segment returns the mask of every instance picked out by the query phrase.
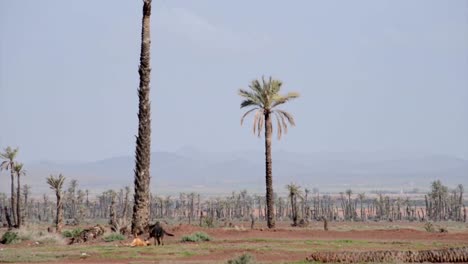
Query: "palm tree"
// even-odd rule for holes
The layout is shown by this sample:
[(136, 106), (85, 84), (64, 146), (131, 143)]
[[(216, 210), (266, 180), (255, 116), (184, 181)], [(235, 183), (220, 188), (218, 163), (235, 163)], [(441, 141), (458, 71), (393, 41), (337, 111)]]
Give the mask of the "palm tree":
[(363, 204), (363, 200), (364, 200), (366, 196), (365, 197), (365, 192), (363, 192), (358, 194), (358, 197), (360, 201), (360, 213), (361, 221), (364, 221), (364, 217)]
[(346, 195), (348, 196), (347, 207), (347, 218), (345, 219), (349, 219), (348, 220), (352, 218), (354, 214), (352, 212), (352, 208), (351, 199), (352, 191), (353, 190), (350, 189), (346, 190)]
[(16, 194), (17, 194), (16, 204), (17, 202), (16, 209), (17, 227), (20, 228), (21, 224), (21, 203), (20, 180), (21, 176), (25, 176), (26, 174), (26, 172), (23, 167), (25, 166), (21, 163), (15, 163), (13, 170), (15, 173), (17, 177), (17, 190)]
[(52, 174), (47, 178), (47, 182), (49, 185), (51, 189), (55, 191), (57, 201), (56, 204), (56, 221), (55, 219), (56, 229), (57, 233), (60, 233), (62, 228), (63, 218), (63, 212), (62, 193), (62, 189), (65, 179), (65, 177), (61, 174), (58, 175), (60, 176), (56, 177), (55, 178)]
[(135, 161), (135, 176), (134, 183), (135, 187), (132, 226), (132, 234), (138, 234), (142, 233), (148, 224), (149, 216), (149, 203), (150, 195), (149, 191), (150, 181), (150, 167), (151, 141), (150, 92), (150, 75), (151, 71), (150, 64), (150, 47), (151, 43), (150, 32), (151, 0), (143, 0), (143, 16), (142, 21), (141, 48), (139, 72), (140, 80), (138, 92), (139, 98), (139, 115), (138, 113), (139, 123), (138, 134), (136, 142)]
[(15, 196), (14, 181), (14, 169), (15, 159), (18, 153), (18, 148), (14, 149), (10, 148), (12, 147), (8, 147), (6, 148), (5, 148), (3, 153), (0, 153), (0, 157), (4, 160), (0, 165), (0, 171), (3, 170), (10, 170), (11, 180), (11, 212), (13, 216), (13, 221), (16, 225), (17, 222), (15, 210), (16, 206)]
[(305, 187), (304, 193), (305, 191), (305, 196), (303, 202), (302, 208), (302, 212), (303, 216), (305, 216), (308, 221), (309, 219), (309, 214), (310, 212), (308, 204), (308, 195), (310, 192), (310, 190), (306, 188)]
[(298, 214), (297, 198), (300, 197), (302, 197), (302, 193), (299, 186), (292, 183), (286, 186), (286, 187), (288, 191), (288, 197), (290, 198), (293, 222), (293, 226), (297, 226)]
[(22, 222), (24, 222), (24, 219), (27, 218), (28, 218), (29, 214), (28, 203), (29, 199), (28, 199), (30, 192), (31, 188), (32, 187), (26, 184), (24, 186), (23, 184), (22, 193), (24, 198), (24, 202), (23, 207), (25, 209), (24, 212), (25, 212), (22, 216)]
[(277, 131), (278, 141), (281, 137), (283, 132), (287, 133), (288, 124), (294, 126), (295, 124), (293, 116), (287, 112), (276, 108), (288, 102), (293, 99), (299, 97), (299, 93), (290, 92), (285, 95), (280, 95), (279, 93), (282, 86), (282, 82), (278, 80), (274, 80), (270, 77), (267, 81), (263, 77), (261, 82), (255, 79), (249, 86), (250, 90), (239, 89), (239, 94), (243, 99), (241, 104), (241, 108), (248, 107), (252, 107), (241, 117), (241, 126), (245, 117), (249, 114), (255, 112), (253, 126), (253, 132), (260, 137), (263, 129), (265, 126), (265, 142), (266, 192), (267, 214), (267, 224), (269, 228), (274, 228), (275, 224), (274, 215), (274, 203), (273, 194), (272, 171), (271, 142), (273, 132), (272, 117), (274, 115), (277, 122)]

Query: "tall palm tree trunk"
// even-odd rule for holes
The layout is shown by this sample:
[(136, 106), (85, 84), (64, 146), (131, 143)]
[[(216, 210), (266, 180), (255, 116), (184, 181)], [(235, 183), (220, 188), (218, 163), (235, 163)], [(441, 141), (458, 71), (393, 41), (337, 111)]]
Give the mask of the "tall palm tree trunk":
[(272, 172), (272, 158), (271, 151), (272, 131), (272, 127), (271, 114), (269, 111), (265, 111), (265, 146), (266, 168), (266, 195), (267, 217), (267, 224), (268, 228), (275, 228), (274, 209), (273, 191)]
[(15, 194), (14, 179), (14, 175), (13, 164), (10, 165), (11, 177), (11, 214), (13, 217), (13, 224), (15, 227), (17, 223), (16, 212), (16, 201)]
[(17, 227), (20, 228), (21, 224), (21, 204), (20, 181), (20, 176), (18, 172), (17, 177), (17, 190), (16, 209)]
[(55, 219), (56, 227), (56, 231), (57, 233), (61, 233), (62, 226), (63, 220), (63, 214), (61, 196), (60, 191), (56, 191), (56, 201), (57, 199), (56, 206), (56, 221)]
[(295, 194), (291, 194), (290, 198), (291, 206), (291, 215), (292, 213), (293, 226), (297, 226), (297, 209), (295, 199)]
[(149, 199), (150, 171), (151, 139), (150, 97), (150, 75), (151, 71), (150, 64), (150, 44), (151, 46), (150, 31), (151, 0), (144, 0), (141, 39), (141, 48), (139, 74), (140, 82), (138, 91), (139, 97), (139, 126), (136, 147), (136, 153), (135, 178), (134, 182), (135, 188), (132, 227), (132, 234), (142, 234), (145, 228), (148, 224), (149, 216)]

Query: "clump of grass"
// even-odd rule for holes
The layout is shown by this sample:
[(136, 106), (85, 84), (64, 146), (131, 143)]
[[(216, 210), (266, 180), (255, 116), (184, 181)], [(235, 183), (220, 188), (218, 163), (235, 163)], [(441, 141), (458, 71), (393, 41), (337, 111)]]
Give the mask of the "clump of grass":
[(32, 241), (37, 242), (43, 244), (66, 244), (66, 242), (60, 234), (45, 232), (23, 228), (18, 231), (18, 239), (21, 241)]
[(214, 221), (213, 217), (208, 217), (204, 218), (201, 226), (202, 226), (206, 227), (211, 228), (215, 227), (214, 222)]
[(431, 222), (427, 222), (426, 224), (425, 222), (424, 229), (428, 232), (435, 232), (435, 230), (434, 226)]
[(0, 243), (7, 244), (18, 243), (22, 241), (33, 241), (42, 244), (65, 244), (64, 239), (59, 235), (40, 231), (36, 231), (23, 228), (14, 232), (10, 231), (6, 232), (1, 238)]
[(342, 243), (347, 244), (352, 243), (355, 241), (351, 240), (336, 240), (337, 243)]
[(0, 241), (0, 243), (5, 244), (9, 244), (16, 243), (20, 241), (16, 232), (8, 231), (5, 233), (4, 233)]
[(117, 233), (112, 233), (108, 235), (103, 238), (103, 239), (105, 242), (109, 242), (125, 240), (126, 237), (124, 235)]
[(82, 228), (75, 228), (77, 229), (70, 230), (66, 230), (62, 232), (62, 236), (66, 238), (74, 238), (78, 237), (83, 230)]
[(211, 241), (211, 237), (207, 234), (203, 232), (197, 232), (187, 236), (183, 236), (181, 240), (183, 242), (194, 242), (207, 241)]
[(249, 254), (243, 254), (233, 259), (227, 261), (227, 264), (255, 264), (256, 262), (254, 257)]

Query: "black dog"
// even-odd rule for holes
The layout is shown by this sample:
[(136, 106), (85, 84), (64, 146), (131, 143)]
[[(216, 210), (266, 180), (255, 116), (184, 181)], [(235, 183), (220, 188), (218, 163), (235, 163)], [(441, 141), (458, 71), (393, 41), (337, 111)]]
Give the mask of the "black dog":
[(167, 232), (166, 232), (160, 224), (160, 222), (159, 221), (154, 224), (155, 225), (150, 225), (149, 228), (149, 233), (150, 235), (148, 239), (155, 238), (159, 246), (160, 245), (164, 245), (163, 241), (164, 235), (173, 236), (175, 235)]

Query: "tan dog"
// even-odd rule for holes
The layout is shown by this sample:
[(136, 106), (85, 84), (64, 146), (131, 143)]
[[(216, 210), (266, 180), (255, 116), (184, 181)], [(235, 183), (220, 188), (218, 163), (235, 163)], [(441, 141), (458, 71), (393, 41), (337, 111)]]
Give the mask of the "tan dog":
[(142, 247), (147, 246), (151, 244), (149, 241), (140, 239), (141, 238), (136, 237), (130, 244), (126, 244), (122, 243), (124, 246), (137, 247)]

